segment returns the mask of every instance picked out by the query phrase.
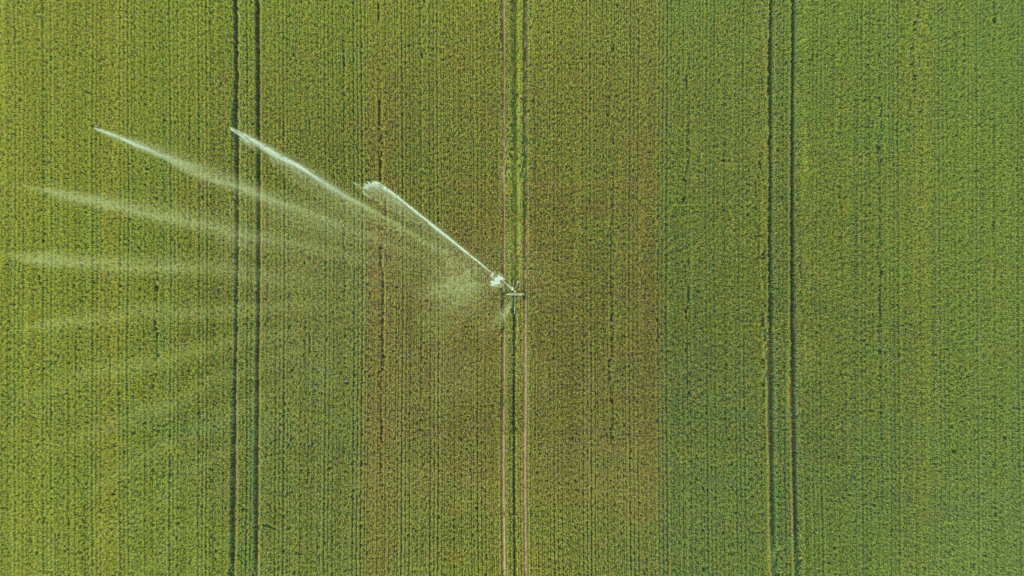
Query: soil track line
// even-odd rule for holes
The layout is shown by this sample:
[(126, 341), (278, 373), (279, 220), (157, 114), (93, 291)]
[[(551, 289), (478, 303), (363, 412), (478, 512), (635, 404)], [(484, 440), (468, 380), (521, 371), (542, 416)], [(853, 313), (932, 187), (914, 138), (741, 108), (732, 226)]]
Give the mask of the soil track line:
[[(502, 38), (502, 134), (503, 272), (509, 272), (508, 236), (510, 216), (517, 219), (515, 227), (510, 231), (514, 234), (512, 246), (516, 251), (515, 263), (522, 262), (520, 283), (515, 286), (526, 286), (526, 246), (524, 197), (526, 144), (524, 139), (526, 76), (526, 12), (523, 0), (513, 6), (511, 26), (514, 25), (511, 48), (509, 44), (509, 1), (503, 0), (501, 6)], [(502, 362), (503, 366), (502, 387), (501, 506), (501, 554), (502, 576), (508, 576), (509, 543), (508, 538), (508, 487), (507, 483), (508, 453), (507, 448), (509, 427), (508, 418), (508, 403), (516, 401), (508, 395), (509, 377), (508, 339), (510, 334), (507, 323), (502, 338)], [(522, 462), (523, 520), (523, 576), (529, 575), (528, 537), (528, 483), (528, 415), (526, 321), (526, 297), (519, 297), (519, 302), (512, 301), (511, 338), (517, 338), (520, 333), (515, 320), (516, 305), (520, 303), (523, 316), (522, 332), (523, 436)], [(515, 114), (511, 150), (509, 146), (509, 97), (514, 99), (512, 106)], [(509, 153), (515, 154), (512, 178), (517, 179), (510, 191), (509, 185)], [(512, 215), (509, 210), (510, 192), (514, 194), (515, 208)], [(510, 49), (511, 49), (513, 82), (509, 82)], [(509, 89), (517, 91), (511, 96)], [(518, 374), (513, 370), (513, 379)]]
[[(520, 165), (524, 167), (522, 171), (517, 170), (516, 176), (522, 180), (518, 185), (521, 222), (517, 224), (517, 230), (521, 230), (521, 238), (518, 238), (521, 249), (522, 275), (519, 280), (524, 293), (528, 284), (528, 267), (526, 255), (528, 253), (526, 212), (524, 199), (526, 182), (525, 171), (527, 156), (525, 133), (526, 125), (526, 104), (527, 82), (528, 20), (526, 0), (522, 0), (522, 4), (516, 7), (521, 11), (521, 49), (519, 53), (522, 65), (522, 74), (517, 78), (519, 82), (518, 99), (521, 103), (521, 114), (518, 120), (519, 126), (517, 133), (517, 159)], [(528, 465), (528, 437), (529, 427), (528, 416), (529, 412), (528, 391), (528, 312), (527, 297), (521, 297), (523, 320), (522, 333), (523, 337), (522, 352), (523, 414), (523, 471), (522, 475), (523, 495), (523, 575), (529, 576)]]
[[(501, 526), (500, 534), (501, 574), (507, 576), (508, 569), (507, 522), (507, 403), (507, 388), (508, 384), (507, 371), (507, 333), (503, 328), (502, 347), (501, 446), (500, 492)], [(501, 12), (502, 30), (502, 172), (502, 205), (503, 209), (502, 228), (502, 272), (507, 273), (508, 266), (507, 245), (508, 223), (508, 196), (507, 173), (508, 147), (507, 134), (508, 130), (507, 117), (508, 102), (507, 77), (507, 0), (502, 0)]]

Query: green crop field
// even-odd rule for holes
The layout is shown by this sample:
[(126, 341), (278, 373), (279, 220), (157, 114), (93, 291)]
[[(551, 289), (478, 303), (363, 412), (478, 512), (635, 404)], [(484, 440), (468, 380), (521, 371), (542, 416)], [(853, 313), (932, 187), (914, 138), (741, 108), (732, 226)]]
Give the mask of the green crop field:
[[(203, 2), (4, 3), (0, 35), (0, 574), (491, 574), (504, 576), (640, 574), (1019, 574), (1024, 561), (1024, 239), (1024, 72), (1019, 65), (1024, 6), (1018, 3), (752, 2), (288, 2), (210, 0)], [(383, 182), (526, 295), (488, 287), (488, 274), (394, 202), (376, 196), (355, 203), (230, 133), (231, 126), (252, 135), (356, 197), (362, 182)]]

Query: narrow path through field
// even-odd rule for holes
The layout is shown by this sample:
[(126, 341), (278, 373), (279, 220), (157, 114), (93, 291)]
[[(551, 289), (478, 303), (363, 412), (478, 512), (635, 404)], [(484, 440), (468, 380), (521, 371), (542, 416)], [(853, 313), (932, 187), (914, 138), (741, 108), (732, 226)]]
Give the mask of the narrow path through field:
[[(503, 0), (501, 9), (502, 31), (502, 122), (503, 273), (519, 281), (516, 287), (524, 287), (526, 279), (525, 258), (525, 227), (524, 200), (526, 145), (525, 141), (526, 37), (527, 24), (524, 4)], [(510, 302), (512, 313), (507, 319), (502, 345), (503, 376), (502, 381), (501, 514), (501, 563), (503, 576), (509, 572), (508, 475), (509, 456), (507, 447), (510, 430), (508, 415), (510, 403), (519, 401), (515, 391), (515, 380), (522, 378), (522, 574), (529, 575), (528, 470), (528, 403), (526, 337), (526, 298), (517, 298), (522, 304), (517, 312), (517, 302)], [(520, 352), (516, 342), (521, 333), (523, 339), (521, 365), (515, 356)], [(509, 338), (512, 338), (512, 358), (508, 357)], [(516, 497), (515, 474), (513, 470), (513, 498)], [(513, 442), (512, 465), (515, 466), (516, 455)], [(522, 315), (522, 326), (517, 325), (517, 313)], [(511, 433), (515, 435), (515, 421), (511, 426)], [(513, 393), (509, 394), (510, 377)]]
[[(507, 1), (503, 0), (502, 5), (502, 179), (503, 216), (502, 221), (502, 270), (507, 273), (507, 208), (508, 186), (507, 175), (508, 141), (507, 127), (508, 97)], [(508, 384), (507, 373), (507, 338), (502, 338), (502, 377), (501, 422), (502, 429), (501, 448), (501, 553), (502, 576), (507, 576), (508, 566), (507, 527), (507, 486), (506, 482), (507, 470), (507, 388)]]

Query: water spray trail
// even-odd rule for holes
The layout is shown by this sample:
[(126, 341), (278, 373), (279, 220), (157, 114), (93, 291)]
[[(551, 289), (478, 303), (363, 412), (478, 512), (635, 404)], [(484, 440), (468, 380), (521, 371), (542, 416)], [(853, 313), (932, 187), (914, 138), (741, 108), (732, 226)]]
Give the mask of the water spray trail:
[(155, 157), (165, 161), (182, 172), (188, 174), (215, 185), (230, 188), (236, 188), (234, 180), (203, 166), (163, 153), (131, 139), (103, 129), (95, 127), (96, 131), (111, 138), (119, 141)]
[(252, 184), (236, 183), (232, 178), (203, 166), (156, 150), (143, 144), (128, 138), (96, 127), (96, 131), (164, 161), (184, 173), (213, 185), (239, 191), (243, 195), (258, 200), (267, 205), (278, 208), (286, 212), (296, 214), (311, 220), (324, 223), (338, 230), (343, 230), (342, 226), (338, 221), (288, 201), (280, 199), (264, 191), (262, 195)]
[(162, 212), (119, 200), (110, 200), (60, 189), (43, 187), (27, 187), (27, 189), (37, 191), (65, 201), (79, 204), (143, 219), (212, 234), (233, 241), (235, 237), (233, 229), (199, 219), (168, 211)]
[[(239, 232), (237, 236), (232, 228), (205, 220), (170, 211), (157, 211), (147, 207), (119, 200), (111, 200), (60, 189), (40, 187), (26, 187), (26, 189), (43, 193), (62, 200), (129, 216), (178, 227), (212, 235), (231, 242), (242, 240), (249, 242), (257, 242), (258, 236), (251, 232)], [(285, 238), (263, 236), (262, 241), (277, 244), (320, 255), (335, 260), (347, 260), (356, 256), (343, 252), (328, 251), (323, 247)]]
[(107, 258), (69, 253), (40, 251), (10, 254), (12, 258), (28, 265), (56, 268), (79, 269), (101, 272), (190, 276), (200, 277), (234, 279), (235, 270), (227, 262), (212, 262), (201, 264), (180, 264), (168, 259), (163, 260), (143, 259), (130, 257), (122, 258)]
[(361, 209), (377, 216), (382, 216), (374, 210), (325, 180), (306, 167), (291, 159), (253, 137), (232, 127), (231, 132), (237, 136), (243, 144), (266, 154), (275, 162), (312, 180), (327, 190), (354, 204)]
[(367, 187), (379, 190), (394, 200), (398, 202), (405, 208), (410, 211), (425, 223), (432, 229), (489, 273), (492, 279), (491, 286), (496, 287), (503, 284), (510, 290), (514, 292), (515, 290), (503, 277), (490, 269), (436, 225), (386, 186), (379, 182), (374, 181), (364, 185), (364, 195)]
[(385, 223), (393, 229), (407, 235), (425, 247), (432, 248), (426, 241), (418, 235), (407, 230), (398, 222), (355, 198), (336, 186), (331, 184), (306, 167), (253, 137), (234, 128), (229, 128), (244, 144), (253, 149), (267, 154), (273, 162), (287, 170), (296, 173), (309, 179), (326, 190), (350, 203), (364, 213)]
[[(97, 127), (98, 132), (167, 162), (182, 172), (214, 185), (235, 189), (246, 196), (257, 198), (266, 203), (313, 220), (324, 222), (337, 229), (345, 229), (339, 222), (298, 205), (265, 194), (260, 195), (254, 187), (236, 184), (234, 180), (202, 166), (161, 152), (131, 139)], [(425, 246), (425, 241), (407, 230), (399, 223), (328, 182), (306, 167), (282, 154), (270, 146), (231, 126), (230, 131), (237, 136), (244, 145), (264, 153), (273, 161), (288, 170), (302, 175), (365, 213), (382, 220), (392, 227), (410, 235)], [(227, 228), (178, 216), (172, 217), (136, 207), (116, 206), (113, 202), (96, 199), (88, 199), (68, 192), (43, 189), (47, 193), (69, 200), (131, 215), (228, 236), (230, 232)], [(517, 290), (501, 275), (489, 268), (435, 224), (381, 182), (367, 182), (362, 187), (364, 196), (370, 197), (368, 190), (381, 193), (398, 203), (440, 236), (490, 274), (490, 285), (495, 288), (503, 286), (514, 294)]]
[[(246, 145), (261, 151), (280, 164), (309, 178), (326, 189), (357, 205), (362, 209), (391, 222), (388, 218), (352, 197), (323, 179), (307, 168), (284, 155), (253, 137), (234, 128), (229, 129)], [(480, 266), (490, 274), (492, 287), (498, 287), (502, 284), (514, 292), (514, 288), (499, 275), (485, 265), (431, 221), (424, 216), (395, 193), (380, 182), (370, 182), (363, 185), (365, 196), (367, 187), (381, 191), (410, 211), (437, 233)]]

